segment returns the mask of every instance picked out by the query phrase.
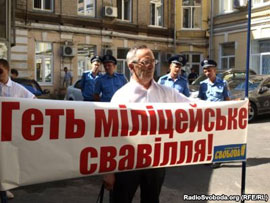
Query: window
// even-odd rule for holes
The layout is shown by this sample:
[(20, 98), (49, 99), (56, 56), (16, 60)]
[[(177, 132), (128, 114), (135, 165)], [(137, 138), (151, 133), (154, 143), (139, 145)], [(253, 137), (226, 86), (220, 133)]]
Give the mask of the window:
[(200, 74), (201, 71), (200, 70), (201, 54), (195, 53), (186, 53), (182, 54), (184, 55), (187, 61), (187, 62), (184, 68), (182, 69), (185, 69), (187, 75), (191, 72), (191, 68), (195, 68), (194, 69), (197, 74)]
[(221, 44), (221, 59), (220, 57), (221, 65), (221, 69), (224, 69), (235, 68), (235, 43), (233, 42), (229, 42), (231, 43), (227, 43)]
[(34, 0), (34, 9), (36, 9), (46, 11), (52, 11), (53, 9), (53, 0)]
[(96, 51), (96, 46), (92, 45), (78, 45), (77, 54), (78, 57), (77, 62), (77, 73), (78, 77), (81, 77), (84, 71), (92, 69), (91, 68), (91, 66), (90, 59), (95, 55)]
[(201, 28), (201, 19), (202, 13), (201, 4), (201, 0), (183, 0), (182, 4), (183, 12), (183, 28), (193, 29), (197, 29)]
[(233, 0), (219, 0), (219, 12), (220, 14), (229, 13), (233, 11)]
[(126, 56), (129, 50), (130, 49), (124, 48), (120, 48), (118, 49), (117, 50), (117, 72), (120, 73), (124, 74), (127, 79), (129, 80), (131, 75), (131, 74), (128, 67), (126, 60)]
[(261, 6), (266, 5), (264, 4), (269, 4), (270, 2), (270, 0), (252, 0), (252, 4), (254, 7)]
[(0, 42), (0, 58), (8, 59), (7, 58), (7, 54), (8, 52), (6, 44), (2, 42)]
[(163, 0), (151, 0), (150, 3), (150, 9), (151, 25), (158, 26), (163, 26)]
[(255, 40), (251, 42), (251, 66), (250, 68), (256, 71), (257, 74), (270, 74), (270, 40)]
[(132, 13), (132, 0), (117, 0), (118, 12), (118, 19), (124, 20), (127, 21), (131, 21)]
[(160, 70), (161, 65), (160, 61), (161, 61), (160, 55), (161, 57), (160, 51), (154, 50), (153, 52), (155, 59), (155, 66), (154, 79), (157, 81), (160, 76)]
[(78, 14), (80, 15), (84, 15), (88, 16), (95, 17), (96, 5), (96, 0), (78, 0)]
[(36, 44), (35, 53), (35, 71), (36, 75), (35, 79), (38, 80), (36, 81), (42, 84), (52, 84), (53, 82), (53, 63), (52, 48), (52, 44), (50, 43), (37, 42)]

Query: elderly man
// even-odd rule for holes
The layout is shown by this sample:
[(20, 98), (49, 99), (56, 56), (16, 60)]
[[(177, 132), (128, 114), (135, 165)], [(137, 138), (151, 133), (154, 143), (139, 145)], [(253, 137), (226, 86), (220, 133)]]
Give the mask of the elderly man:
[(92, 69), (84, 72), (81, 79), (81, 88), (84, 101), (94, 101), (94, 91), (96, 80), (97, 78), (101, 76), (101, 75), (99, 72), (101, 64), (101, 57), (97, 56), (95, 56), (90, 59), (91, 63)]
[(202, 69), (203, 68), (204, 75), (208, 78), (200, 83), (199, 93), (198, 97), (203, 100), (208, 101), (215, 101), (213, 102), (221, 101), (230, 100), (227, 82), (216, 76), (216, 70), (217, 64), (214, 60), (208, 59), (206, 59), (201, 62)]
[(106, 74), (103, 75), (97, 79), (95, 87), (94, 96), (95, 101), (110, 102), (111, 99), (115, 92), (120, 88), (127, 83), (127, 80), (123, 74), (117, 73), (115, 72), (116, 70), (117, 61), (113, 56), (109, 55), (104, 55), (102, 59), (103, 64)]
[(158, 83), (169, 87), (174, 88), (180, 93), (184, 94), (185, 96), (189, 97), (190, 95), (188, 84), (186, 77), (184, 77), (180, 75), (182, 66), (185, 66), (186, 62), (186, 60), (184, 56), (180, 55), (175, 55), (175, 56), (170, 57), (168, 61), (170, 65), (169, 67), (170, 69), (170, 73), (163, 76), (159, 79)]
[[(3, 97), (12, 97), (31, 98), (35, 98), (35, 95), (34, 95), (29, 91), (21, 85), (11, 80), (10, 76), (9, 75), (9, 69), (10, 69), (8, 61), (4, 59), (0, 59), (0, 96)], [(7, 195), (8, 198), (10, 199), (14, 198), (14, 195), (9, 191), (7, 191), (6, 194), (4, 194), (2, 191), (1, 195)]]
[[(157, 84), (153, 79), (155, 68), (155, 60), (153, 52), (145, 46), (141, 46), (130, 49), (127, 55), (127, 63), (132, 75), (130, 82), (117, 91), (110, 102), (121, 104), (135, 102), (139, 103), (158, 102), (190, 102), (190, 99), (181, 94), (178, 93), (175, 89)], [(104, 180), (105, 186), (108, 190), (112, 190), (112, 198), (114, 203), (131, 203), (138, 186), (141, 188), (141, 203), (158, 203), (161, 190), (165, 175), (165, 168), (159, 168), (155, 169), (132, 171), (122, 173), (110, 174), (104, 176)]]

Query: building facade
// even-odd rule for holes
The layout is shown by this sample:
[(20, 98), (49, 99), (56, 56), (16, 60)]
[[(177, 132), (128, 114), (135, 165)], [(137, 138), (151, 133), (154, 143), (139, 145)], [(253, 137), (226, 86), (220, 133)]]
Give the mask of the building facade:
[(177, 0), (176, 3), (176, 20), (175, 29), (177, 40), (176, 53), (180, 53), (185, 55), (188, 61), (186, 67), (185, 67), (188, 73), (190, 68), (194, 68), (197, 73), (202, 73), (202, 70), (200, 68), (200, 62), (204, 58), (208, 57), (209, 37), (208, 27), (209, 19), (209, 11), (210, 5), (208, 0)]
[[(11, 0), (14, 9), (14, 21), (10, 21), (9, 25), (15, 29), (9, 32), (10, 38), (4, 42), (1, 34), (0, 39), (1, 57), (8, 57), (12, 67), (18, 69), (20, 77), (34, 78), (44, 88), (49, 89), (52, 94), (57, 95), (63, 88), (64, 67), (68, 68), (72, 73), (75, 81), (81, 77), (83, 71), (91, 69), (89, 59), (94, 55), (112, 54), (118, 59), (118, 67), (117, 71), (125, 74), (128, 79), (130, 75), (125, 59), (127, 51), (135, 45), (145, 44), (154, 51), (155, 57), (158, 63), (156, 68), (155, 79), (164, 74), (168, 71), (168, 58), (173, 54), (184, 54), (189, 62), (184, 69), (189, 72), (192, 67), (198, 73), (202, 73), (199, 62), (208, 57), (215, 59), (218, 63), (218, 68), (223, 69), (233, 68), (244, 69), (246, 62), (247, 8), (247, 0), (119, 0), (71, 0), (67, 1), (61, 0)], [(270, 0), (252, 0), (251, 59), (251, 66), (257, 73), (270, 74), (270, 38), (267, 34), (270, 30), (270, 21), (268, 17), (270, 13)], [(3, 48), (7, 44), (14, 44), (10, 50), (8, 46)], [(13, 16), (11, 13), (9, 19)]]
[(91, 68), (89, 60), (93, 55), (113, 54), (118, 60), (118, 72), (124, 73), (128, 79), (130, 74), (126, 64), (126, 54), (129, 49), (135, 45), (145, 44), (150, 48), (154, 50), (155, 57), (158, 63), (155, 75), (157, 77), (166, 72), (167, 64), (167, 55), (174, 52), (173, 41), (173, 16), (170, 12), (174, 3), (169, 0), (147, 0), (143, 1), (129, 0), (105, 0), (101, 1), (95, 0), (71, 0), (67, 1), (59, 0), (17, 0), (16, 7), (16, 46), (11, 48), (11, 65), (19, 70), (21, 77), (27, 77), (36, 79), (43, 87), (49, 89), (56, 94), (62, 86), (64, 73), (63, 69), (66, 67), (73, 73), (74, 81), (81, 77), (82, 72)]
[[(212, 49), (213, 56), (218, 62), (219, 68), (224, 69), (232, 68), (243, 69), (246, 67), (247, 32), (248, 4), (248, 0), (220, 0), (216, 1), (213, 1), (214, 12), (213, 27), (213, 51)], [(270, 0), (252, 0), (251, 30), (250, 69), (255, 70), (257, 74), (270, 74), (270, 17), (269, 19), (270, 11)]]

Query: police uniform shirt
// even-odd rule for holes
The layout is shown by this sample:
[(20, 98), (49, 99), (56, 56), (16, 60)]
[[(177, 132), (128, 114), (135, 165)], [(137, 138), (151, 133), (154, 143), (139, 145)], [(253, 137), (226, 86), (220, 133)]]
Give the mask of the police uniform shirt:
[(0, 82), (0, 96), (5, 97), (12, 97), (29, 98), (35, 98), (35, 95), (33, 94), (24, 87), (18, 83), (13, 81), (9, 78), (7, 83), (5, 84), (4, 84)]
[(128, 82), (123, 74), (115, 73), (111, 76), (109, 74), (105, 74), (100, 77), (96, 80), (95, 90), (95, 94), (101, 95), (100, 101), (105, 102), (110, 102), (111, 99), (115, 92)]
[(176, 80), (173, 79), (170, 74), (168, 74), (163, 76), (159, 79), (158, 84), (159, 84), (176, 89), (178, 92), (183, 94), (188, 97), (190, 96), (189, 88), (188, 86), (187, 79), (185, 77), (179, 76), (178, 77)]
[(221, 79), (218, 77), (216, 77), (216, 79), (214, 83), (213, 83), (208, 79), (205, 80), (200, 83), (199, 95), (198, 96), (200, 99), (208, 101), (215, 101), (213, 102), (220, 101), (224, 101), (225, 99), (225, 98), (229, 97), (229, 95), (227, 83), (226, 81)]
[(89, 101), (93, 101), (94, 99), (93, 97), (94, 91), (96, 80), (97, 78), (101, 76), (101, 75), (99, 72), (95, 77), (92, 73), (92, 71), (87, 71), (83, 73), (81, 81), (82, 93), (83, 98), (84, 96), (84, 100)]

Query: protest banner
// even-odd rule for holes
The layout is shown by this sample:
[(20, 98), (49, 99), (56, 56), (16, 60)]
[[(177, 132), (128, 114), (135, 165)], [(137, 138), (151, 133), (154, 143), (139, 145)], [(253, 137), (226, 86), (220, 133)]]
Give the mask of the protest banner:
[(47, 100), (36, 100), (16, 98), (0, 98), (0, 192), (21, 186), (78, 177), (131, 170), (138, 170), (148, 168), (182, 166), (187, 165), (229, 161), (242, 161), (246, 159), (246, 144), (248, 120), (248, 100), (241, 101), (215, 102), (211, 103), (198, 101), (193, 103), (140, 103), (118, 104), (95, 102), (82, 102)]

